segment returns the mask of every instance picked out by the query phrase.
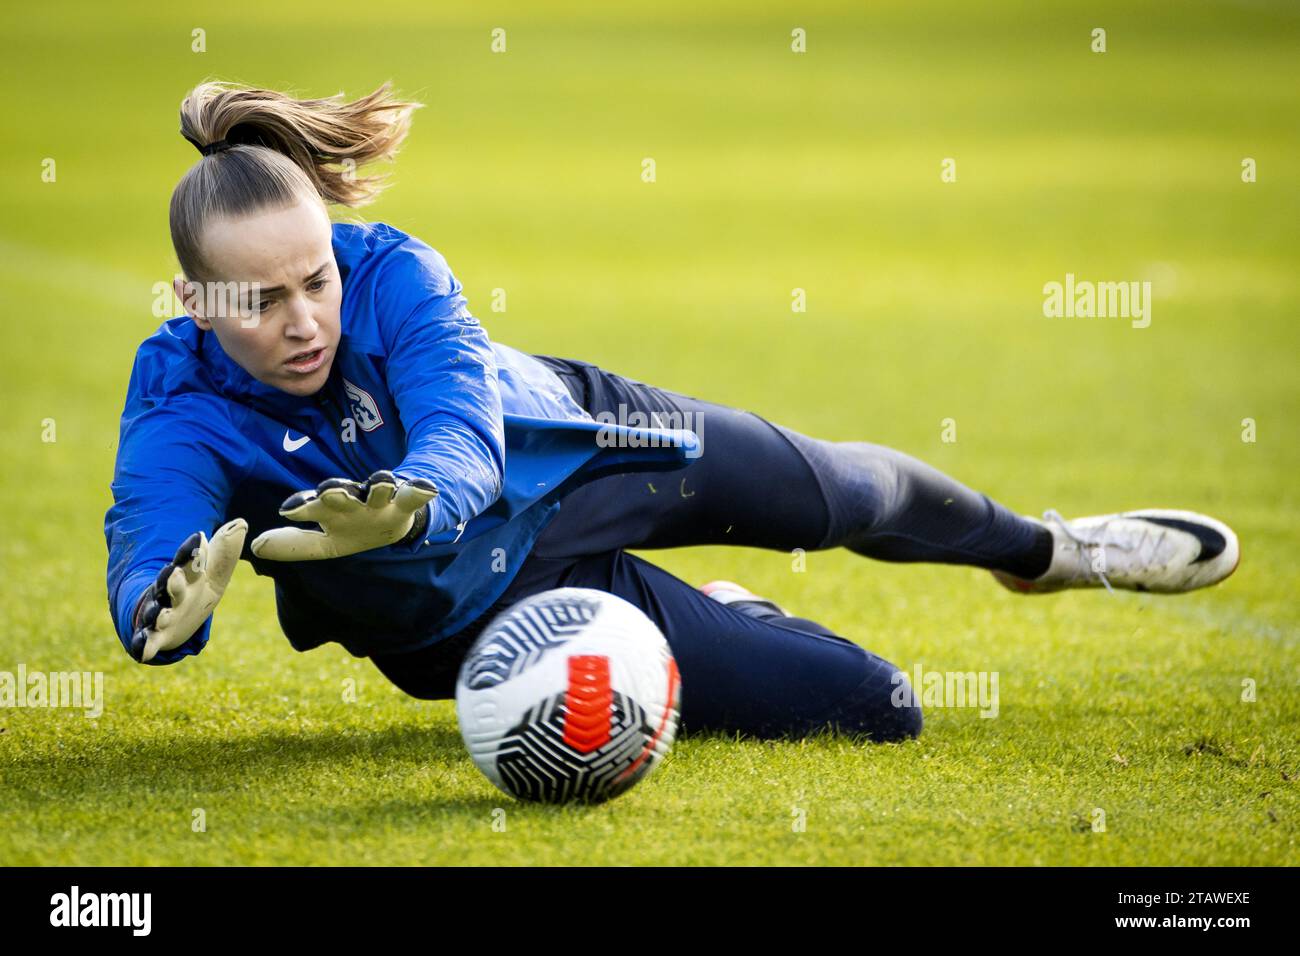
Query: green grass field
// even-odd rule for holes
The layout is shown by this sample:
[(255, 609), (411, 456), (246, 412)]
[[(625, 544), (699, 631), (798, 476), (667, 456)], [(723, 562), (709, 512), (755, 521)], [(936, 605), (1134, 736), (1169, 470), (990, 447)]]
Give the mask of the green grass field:
[[(0, 864), (1299, 864), (1300, 770), (1298, 331), (1300, 296), (1300, 10), (1290, 3), (891, 3), (587, 5), (427, 4), (397, 0), (369, 10), (348, 4), (201, 4), (176, 14), (154, 4), (9, 6), (0, 14), (7, 116), (0, 155), (0, 373), (4, 397), (0, 556), (0, 671), (104, 671), (101, 718), (66, 709), (0, 708)], [(1148, 506), (1203, 509), (1239, 531), (1244, 563), (1226, 585), (1180, 598), (1098, 592), (1020, 599), (975, 569), (881, 565), (841, 552), (813, 553), (797, 573), (788, 554), (728, 548), (645, 554), (693, 583), (732, 577), (874, 650), (902, 667), (1000, 674), (1000, 716), (931, 707), (921, 739), (898, 745), (685, 738), (644, 785), (598, 809), (540, 808), (513, 803), (480, 776), (461, 746), (452, 703), (410, 700), (336, 645), (300, 656), (279, 635), (270, 582), (240, 567), (205, 653), (171, 668), (138, 667), (121, 650), (106, 613), (103, 528), (121, 407), (134, 348), (155, 328), (154, 287), (175, 272), (165, 215), (172, 186), (198, 155), (176, 132), (179, 99), (207, 75), (315, 95), (360, 95), (387, 79), (424, 103), (384, 198), (362, 214), (417, 234), (445, 254), (492, 337), (522, 349), (582, 358), (646, 382), (741, 407), (823, 438), (876, 440), (915, 454), (1019, 510), (1077, 515)], [(1043, 284), (1078, 278), (1153, 281), (1152, 323), (1042, 316)], [(507, 29), (507, 52), (489, 52), (492, 28)], [(1092, 28), (1107, 29), (1107, 53), (1090, 51)], [(793, 28), (807, 30), (807, 53), (790, 51)], [(508, 290), (508, 311), (489, 310), (494, 288)], [(792, 289), (806, 289), (807, 312), (791, 312)], [(941, 160), (951, 157), (958, 181), (941, 183)], [(657, 182), (640, 180), (645, 157), (656, 160)], [(1257, 161), (1257, 182), (1241, 181), (1245, 157)], [(206, 52), (191, 51), (193, 29), (205, 29)]]

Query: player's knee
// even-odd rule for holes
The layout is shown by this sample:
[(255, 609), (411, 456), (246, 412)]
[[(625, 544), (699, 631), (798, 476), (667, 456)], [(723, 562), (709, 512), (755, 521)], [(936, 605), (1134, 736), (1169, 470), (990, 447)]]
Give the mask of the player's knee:
[(919, 698), (912, 691), (910, 683), (903, 671), (894, 671), (899, 683), (890, 691), (890, 709), (895, 718), (887, 723), (887, 729), (893, 735), (887, 739), (895, 740), (912, 739), (919, 737), (923, 728), (923, 716)]
[(895, 742), (919, 737), (923, 727), (923, 715), (919, 700), (905, 674), (883, 659), (864, 651), (869, 659), (870, 672), (861, 685), (840, 704), (829, 722), (834, 724), (841, 733), (868, 737), (874, 742)]
[(877, 700), (872, 723), (866, 730), (877, 742), (895, 742), (919, 737), (923, 728), (923, 715), (919, 700), (911, 694), (909, 681), (901, 671), (894, 671), (900, 681), (883, 701)]

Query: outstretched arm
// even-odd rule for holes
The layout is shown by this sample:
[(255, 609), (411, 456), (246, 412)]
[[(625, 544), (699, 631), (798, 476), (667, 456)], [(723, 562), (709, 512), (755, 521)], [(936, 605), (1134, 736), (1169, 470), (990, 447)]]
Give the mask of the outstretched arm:
[(412, 236), (387, 252), (381, 265), (379, 318), (388, 353), (387, 374), (389, 387), (407, 432), (407, 454), (393, 471), (400, 478), (429, 480), (438, 491), (427, 534), (431, 537), (458, 526), (488, 508), (501, 495), (505, 460), (503, 412), (495, 359), (487, 334), (468, 310), (461, 286), (439, 253)]
[[(114, 503), (105, 516), (105, 533), (109, 552), (107, 581), (110, 609), (119, 639), (127, 652), (139, 660), (150, 637), (154, 637), (152, 664), (171, 663), (200, 651), (209, 639), (211, 611), (224, 589), (243, 541), (242, 522), (235, 542), (230, 524), (212, 538), (221, 545), (216, 555), (209, 555), (206, 541), (200, 559), (216, 557), (222, 562), (215, 577), (196, 573), (190, 539), (198, 532), (211, 534), (223, 523), (233, 490), (245, 471), (245, 449), (215, 400), (183, 395), (166, 405), (146, 408), (130, 403), (124, 413), (113, 488)], [(154, 617), (144, 641), (136, 640), (147, 612)], [(161, 591), (155, 586), (163, 570), (170, 568)], [(176, 550), (182, 545), (190, 560)], [(235, 554), (224, 564), (233, 545)]]

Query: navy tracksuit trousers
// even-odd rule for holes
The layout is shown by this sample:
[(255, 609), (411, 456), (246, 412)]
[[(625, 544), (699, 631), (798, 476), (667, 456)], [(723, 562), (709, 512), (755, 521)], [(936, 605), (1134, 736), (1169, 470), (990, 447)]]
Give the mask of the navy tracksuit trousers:
[(876, 559), (970, 564), (1020, 573), (1042, 530), (917, 460), (881, 445), (815, 440), (747, 412), (648, 386), (580, 361), (536, 356), (556, 370), (579, 405), (595, 416), (605, 413), (625, 422), (634, 412), (664, 415), (664, 427), (692, 427), (702, 438), (702, 455), (679, 471), (618, 474), (600, 478), (569, 493), (502, 599), (466, 631), (419, 651), (373, 657), (380, 670), (404, 691), (424, 699), (453, 698), (459, 662), (493, 614), (522, 598), (555, 587), (590, 587), (619, 595), (643, 610), (664, 631), (682, 678), (682, 732), (719, 731), (766, 737), (796, 737), (827, 729), (888, 741), (919, 735), (923, 715), (903, 688), (907, 679), (892, 664), (810, 620), (783, 617), (754, 606), (728, 607), (626, 550), (728, 544), (792, 551), (843, 547)]

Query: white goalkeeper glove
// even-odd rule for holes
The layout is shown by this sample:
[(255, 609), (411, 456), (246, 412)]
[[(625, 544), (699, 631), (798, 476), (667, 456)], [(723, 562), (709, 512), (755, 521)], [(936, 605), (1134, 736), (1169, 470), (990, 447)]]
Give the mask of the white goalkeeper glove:
[(341, 478), (326, 479), (315, 489), (296, 493), (282, 504), (279, 514), (294, 521), (315, 522), (321, 530), (286, 527), (265, 531), (254, 540), (251, 547), (255, 557), (277, 561), (301, 561), (333, 558), (413, 540), (424, 532), (427, 522), (425, 506), (439, 494), (433, 483), (426, 479), (401, 480), (389, 471), (377, 471), (363, 483)]
[(174, 649), (188, 641), (212, 613), (225, 591), (241, 554), (247, 530), (247, 523), (243, 518), (230, 521), (215, 532), (210, 542), (202, 532), (194, 533), (181, 545), (171, 562), (161, 570), (154, 582), (148, 587), (138, 604), (133, 622), (136, 628), (131, 641), (131, 654), (138, 662), (147, 663), (161, 651)]

